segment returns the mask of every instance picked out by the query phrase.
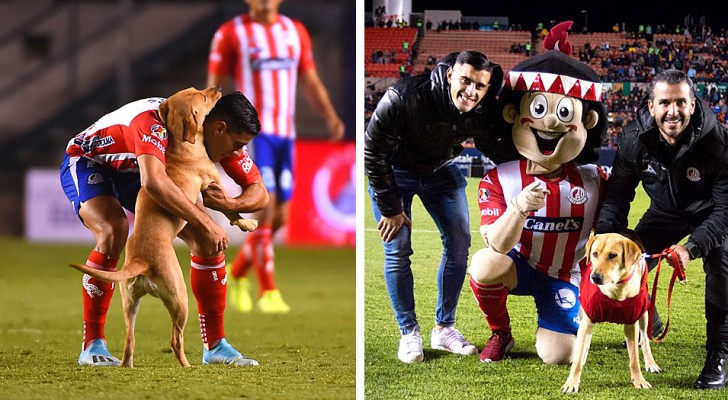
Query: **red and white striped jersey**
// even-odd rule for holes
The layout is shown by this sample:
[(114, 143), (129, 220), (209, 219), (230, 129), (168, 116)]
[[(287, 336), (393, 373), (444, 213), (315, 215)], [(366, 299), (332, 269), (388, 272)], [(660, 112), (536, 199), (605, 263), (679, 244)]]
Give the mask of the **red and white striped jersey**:
[(244, 93), (258, 111), (262, 132), (288, 138), (295, 138), (295, 128), (294, 123), (296, 88), (298, 73), (315, 68), (310, 38), (308, 32), (300, 22), (282, 15), (272, 24), (266, 25), (255, 22), (248, 14), (237, 17), (223, 24), (214, 35), (209, 56), (208, 73), (233, 77), (236, 83), (236, 89)]
[(550, 192), (545, 198), (545, 207), (529, 214), (524, 223), (521, 238), (515, 247), (524, 257), (533, 268), (550, 276), (579, 286), (581, 278), (579, 262), (585, 255), (585, 246), (597, 217), (601, 196), (606, 178), (600, 168), (593, 164), (578, 166), (572, 163), (565, 164), (559, 177), (552, 180), (526, 174), (526, 159), (502, 164), (490, 171), (481, 181), (479, 186), (478, 197), (482, 225), (489, 225), (495, 222), (505, 211), (509, 202), (521, 192), (523, 188), (536, 180), (541, 181)]
[(152, 154), (166, 164), (165, 154), (168, 143), (168, 136), (166, 128), (159, 118), (158, 109), (164, 98), (148, 98), (131, 102), (112, 112), (105, 115), (85, 130), (77, 135), (68, 142), (66, 152), (70, 156), (86, 157), (115, 170), (133, 172), (138, 172), (137, 156), (144, 154)]

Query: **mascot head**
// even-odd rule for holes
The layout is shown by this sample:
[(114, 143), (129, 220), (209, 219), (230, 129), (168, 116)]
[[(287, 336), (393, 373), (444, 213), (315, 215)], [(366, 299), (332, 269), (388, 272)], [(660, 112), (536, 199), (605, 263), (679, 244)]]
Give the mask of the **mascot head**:
[(504, 121), (512, 125), (511, 138), (518, 152), (528, 160), (528, 173), (534, 175), (544, 175), (556, 172), (565, 162), (588, 163), (597, 161), (599, 149), (606, 126), (606, 114), (601, 103), (602, 86), (598, 74), (586, 64), (570, 57), (571, 45), (567, 40), (572, 21), (567, 21), (554, 26), (544, 40), (544, 46), (548, 51), (520, 62), (507, 75), (500, 97)]

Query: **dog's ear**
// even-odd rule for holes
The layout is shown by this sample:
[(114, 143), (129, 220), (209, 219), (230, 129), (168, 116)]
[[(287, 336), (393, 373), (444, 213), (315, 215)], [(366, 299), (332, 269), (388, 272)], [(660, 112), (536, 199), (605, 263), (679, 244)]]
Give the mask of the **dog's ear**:
[(623, 264), (625, 268), (631, 267), (634, 264), (638, 262), (642, 254), (642, 251), (638, 244), (628, 238), (624, 238), (622, 242), (623, 250)]
[(164, 100), (160, 105), (158, 111), (160, 118), (161, 122), (166, 126), (167, 124), (167, 117), (169, 109), (169, 106), (167, 100)]
[(588, 241), (585, 248), (586, 252), (586, 263), (589, 264), (590, 262), (591, 252), (591, 248), (593, 243), (597, 238), (598, 235), (593, 235)]
[(185, 114), (183, 121), (183, 139), (191, 144), (195, 144), (197, 132), (198, 131), (197, 112), (196, 110), (192, 110)]

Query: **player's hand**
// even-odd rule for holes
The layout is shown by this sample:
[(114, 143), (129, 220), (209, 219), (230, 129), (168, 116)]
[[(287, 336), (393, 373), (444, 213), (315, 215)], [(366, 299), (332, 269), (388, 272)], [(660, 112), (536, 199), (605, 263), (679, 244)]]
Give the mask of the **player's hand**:
[(543, 208), (545, 205), (545, 199), (546, 195), (551, 194), (549, 190), (541, 186), (543, 184), (539, 181), (534, 181), (523, 189), (517, 196), (512, 199), (512, 203), (524, 217), (527, 213)]
[(382, 238), (385, 242), (389, 242), (393, 239), (395, 235), (400, 229), (402, 225), (406, 225), (411, 228), (412, 223), (409, 217), (403, 212), (399, 214), (391, 217), (382, 216), (380, 220), (377, 225), (377, 229), (378, 229)]
[(210, 221), (202, 226), (204, 238), (202, 245), (202, 251), (208, 256), (224, 251), (228, 246), (228, 237), (227, 232), (210, 218)]
[(338, 116), (334, 115), (335, 116), (329, 118), (326, 122), (328, 131), (329, 131), (331, 141), (340, 141), (344, 136), (345, 132), (345, 128), (343, 123)]
[(212, 209), (223, 212), (226, 211), (230, 211), (229, 205), (232, 201), (225, 190), (216, 182), (211, 182), (206, 189), (201, 192), (204, 205)]

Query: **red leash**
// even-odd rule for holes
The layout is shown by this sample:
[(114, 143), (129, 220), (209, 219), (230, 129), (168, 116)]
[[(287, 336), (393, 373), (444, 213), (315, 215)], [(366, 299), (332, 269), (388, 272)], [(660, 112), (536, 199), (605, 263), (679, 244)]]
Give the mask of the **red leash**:
[[(668, 331), (670, 323), (670, 312), (672, 293), (676, 279), (682, 284), (687, 281), (684, 267), (680, 261), (678, 254), (674, 251), (670, 249), (665, 249), (660, 253), (653, 255), (646, 255), (645, 259), (653, 258), (657, 258), (658, 260), (651, 296), (651, 300), (648, 312), (649, 321), (647, 331), (648, 337), (654, 342), (659, 342), (663, 341)], [(671, 265), (675, 266), (673, 272), (669, 285), (667, 296), (667, 318), (664, 329), (657, 339), (652, 337), (653, 321), (656, 308), (656, 302), (657, 286), (662, 262), (663, 258), (669, 258)]]

